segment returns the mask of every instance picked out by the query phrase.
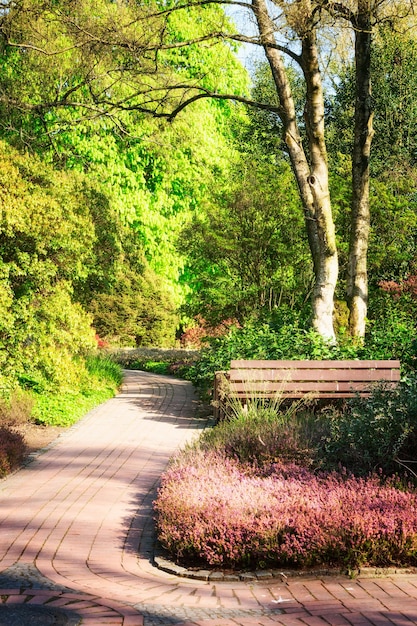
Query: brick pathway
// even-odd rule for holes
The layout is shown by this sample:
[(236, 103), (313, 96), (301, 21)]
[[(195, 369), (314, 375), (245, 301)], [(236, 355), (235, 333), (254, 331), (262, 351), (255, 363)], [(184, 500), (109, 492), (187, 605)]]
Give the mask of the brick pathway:
[(417, 624), (417, 575), (408, 574), (379, 578), (297, 578), (259, 582), (208, 582), (179, 578), (154, 568), (151, 563), (153, 537), (151, 508), (158, 479), (173, 451), (206, 425), (205, 420), (193, 418), (196, 401), (191, 386), (183, 381), (140, 372), (127, 372), (123, 392), (95, 410), (22, 470), (0, 482), (0, 602), (0, 626), (7, 625), (2, 619), (2, 606), (31, 605), (68, 610), (79, 617), (79, 623), (90, 626), (109, 624), (124, 626), (265, 626), (276, 624), (286, 626), (364, 625), (384, 626)]

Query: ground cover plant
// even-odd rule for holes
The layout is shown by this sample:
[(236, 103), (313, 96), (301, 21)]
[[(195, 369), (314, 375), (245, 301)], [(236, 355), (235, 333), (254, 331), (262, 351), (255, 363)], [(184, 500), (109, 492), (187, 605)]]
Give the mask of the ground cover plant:
[(69, 426), (75, 423), (91, 409), (114, 396), (122, 381), (122, 368), (105, 354), (95, 353), (79, 363), (79, 386), (68, 392), (54, 393), (31, 394), (33, 401), (33, 406), (30, 417), (38, 423), (56, 426)]
[(345, 570), (354, 570), (363, 566), (396, 566), (417, 565), (417, 493), (412, 454), (417, 448), (417, 418), (415, 410), (416, 384), (408, 379), (390, 397), (384, 388), (378, 388), (370, 399), (355, 399), (343, 406), (318, 411), (302, 403), (287, 408), (278, 401), (271, 407), (253, 404), (247, 411), (235, 411), (231, 418), (204, 432), (194, 444), (180, 453), (164, 475), (155, 505), (160, 543), (179, 561), (191, 565), (241, 568), (334, 566)]
[(417, 565), (417, 492), (397, 489), (394, 482), (382, 483), (377, 475), (368, 478), (344, 477), (337, 473), (317, 474), (295, 464), (273, 464), (266, 475), (249, 470), (237, 462), (215, 453), (189, 455), (186, 464), (176, 463), (165, 474), (156, 504), (160, 542), (178, 559), (193, 564), (227, 567), (265, 567), (284, 566), (303, 567), (324, 564), (354, 569), (364, 565)]

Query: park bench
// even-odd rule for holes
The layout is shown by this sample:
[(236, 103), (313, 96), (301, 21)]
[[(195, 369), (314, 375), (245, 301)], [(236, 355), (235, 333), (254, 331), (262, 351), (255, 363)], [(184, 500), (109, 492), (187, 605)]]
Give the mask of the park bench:
[(309, 360), (300, 361), (276, 360), (232, 360), (229, 372), (217, 372), (215, 376), (213, 402), (215, 409), (215, 418), (223, 419), (228, 400), (233, 399), (245, 405), (250, 400), (279, 397), (283, 399), (298, 399), (307, 395), (314, 398), (327, 400), (370, 395), (374, 383), (385, 383), (388, 387), (395, 387), (400, 379), (400, 362), (396, 360), (349, 360), (341, 361), (325, 360), (321, 361)]

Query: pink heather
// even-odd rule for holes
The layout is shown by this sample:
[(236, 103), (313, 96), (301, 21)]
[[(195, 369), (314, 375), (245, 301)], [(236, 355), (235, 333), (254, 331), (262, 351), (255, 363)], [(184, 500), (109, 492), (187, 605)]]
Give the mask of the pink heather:
[(261, 561), (270, 565), (286, 565), (303, 566), (323, 563), (355, 567), (366, 564), (371, 565), (412, 564), (417, 562), (417, 493), (397, 490), (392, 484), (382, 485), (376, 475), (365, 479), (345, 477), (335, 474), (317, 475), (296, 466), (274, 466), (268, 476), (261, 476), (243, 471), (236, 463), (212, 454), (195, 453), (178, 460), (164, 475), (155, 505), (161, 542), (178, 558), (191, 558), (203, 563), (220, 566), (257, 566)]

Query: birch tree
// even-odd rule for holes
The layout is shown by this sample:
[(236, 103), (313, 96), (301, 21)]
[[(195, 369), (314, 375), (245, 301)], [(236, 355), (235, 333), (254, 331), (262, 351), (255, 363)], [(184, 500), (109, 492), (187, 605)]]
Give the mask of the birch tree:
[[(259, 0), (175, 0), (143, 4), (134, 2), (67, 5), (63, 2), (33, 7), (30, 21), (26, 11), (32, 0), (21, 0), (2, 13), (0, 27), (5, 50), (15, 50), (26, 64), (28, 58), (49, 60), (72, 51), (80, 61), (66, 70), (66, 76), (48, 91), (49, 100), (45, 101), (44, 90), (38, 89), (36, 101), (21, 103), (21, 94), (0, 94), (0, 99), (9, 106), (32, 108), (42, 116), (52, 107), (83, 106), (92, 115), (115, 115), (115, 111), (134, 110), (172, 121), (189, 106), (202, 98), (241, 102), (277, 113), (281, 120), (284, 139), (302, 202), (315, 279), (312, 297), (312, 327), (329, 342), (335, 342), (333, 323), (334, 295), (338, 277), (338, 256), (329, 187), (329, 169), (325, 137), (325, 111), (320, 39), (322, 29), (351, 28), (355, 43), (353, 51), (356, 60), (355, 137), (352, 164), (353, 193), (348, 288), (351, 333), (361, 338), (365, 331), (367, 299), (367, 254), (369, 226), (369, 160), (373, 133), (370, 85), (370, 60), (373, 31), (379, 20), (405, 18), (413, 7), (415, 0)], [(222, 62), (226, 51), (225, 42), (241, 42), (257, 46), (262, 50), (269, 65), (279, 102), (278, 106), (265, 102), (255, 102), (237, 86), (231, 92), (226, 90)], [(306, 86), (302, 127), (296, 110), (288, 68), (292, 65), (298, 67)], [(250, 32), (239, 32), (225, 15), (222, 6), (232, 7), (243, 12), (251, 26)], [(208, 47), (218, 49), (218, 71), (206, 72), (202, 60)], [(181, 22), (190, 25), (188, 32), (180, 27)], [(51, 30), (54, 36), (52, 46), (49, 40)]]
[(374, 134), (371, 80), (371, 60), (373, 37), (378, 25), (383, 22), (390, 22), (392, 26), (409, 17), (414, 7), (414, 1), (402, 2), (379, 0), (346, 0), (342, 2), (335, 2), (328, 0), (322, 4), (330, 14), (342, 20), (352, 28), (354, 43), (355, 86), (354, 119), (352, 159), (352, 196), (347, 283), (347, 299), (349, 310), (349, 327), (351, 335), (361, 339), (365, 336), (368, 299), (368, 281), (367, 258), (370, 228), (370, 215), (369, 194), (371, 145)]

